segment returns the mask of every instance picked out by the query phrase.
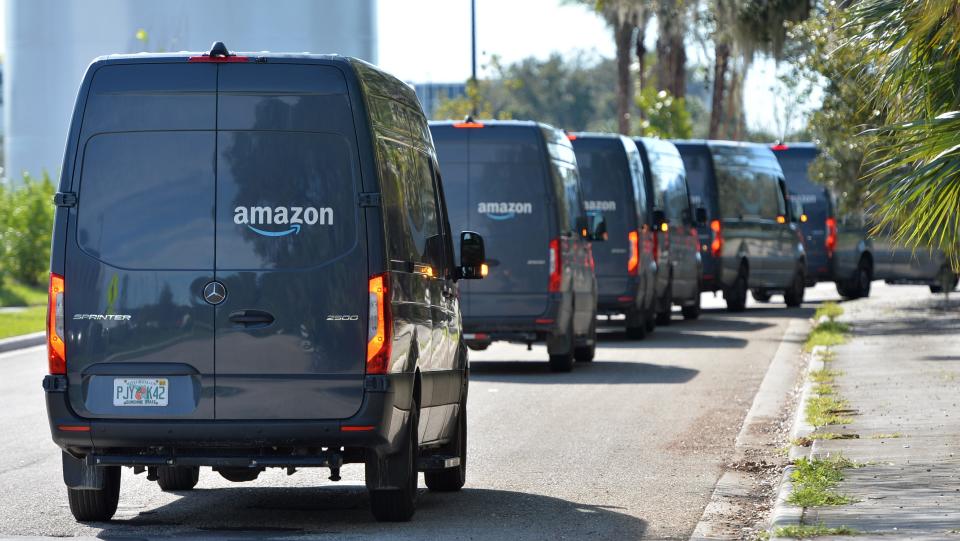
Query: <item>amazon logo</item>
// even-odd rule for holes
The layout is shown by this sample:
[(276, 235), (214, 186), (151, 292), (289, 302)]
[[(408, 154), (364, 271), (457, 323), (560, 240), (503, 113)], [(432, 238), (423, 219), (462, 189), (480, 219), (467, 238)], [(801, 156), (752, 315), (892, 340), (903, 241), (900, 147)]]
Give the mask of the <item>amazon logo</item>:
[(235, 208), (234, 223), (238, 225), (244, 225), (252, 231), (262, 236), (279, 237), (298, 234), (303, 226), (323, 225), (333, 225), (333, 209), (328, 207), (319, 208), (294, 206), (290, 207), (280, 206), (275, 207), (261, 206), (253, 206), (249, 207), (239, 206)]
[(506, 220), (514, 218), (518, 215), (524, 214), (525, 215), (532, 214), (532, 204), (528, 202), (479, 202), (477, 212), (484, 215), (493, 220)]

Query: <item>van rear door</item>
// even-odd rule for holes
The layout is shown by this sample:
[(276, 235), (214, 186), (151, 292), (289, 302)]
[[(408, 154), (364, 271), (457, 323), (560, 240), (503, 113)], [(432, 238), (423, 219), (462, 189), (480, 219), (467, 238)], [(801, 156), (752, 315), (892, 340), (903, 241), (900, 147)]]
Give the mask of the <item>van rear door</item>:
[(95, 66), (86, 99), (71, 189), (78, 193), (77, 207), (70, 212), (65, 257), (65, 317), (68, 394), (72, 410), (87, 418), (208, 419), (214, 418), (214, 307), (202, 301), (203, 287), (214, 279), (214, 238), (216, 69), (215, 65), (178, 63), (114, 64)]
[(629, 287), (628, 261), (630, 257), (630, 231), (638, 231), (638, 205), (633, 193), (633, 180), (623, 142), (618, 138), (599, 138), (581, 137), (573, 142), (579, 168), (585, 208), (588, 213), (599, 213), (607, 221), (608, 241), (593, 246), (596, 273), (598, 281), (598, 291), (600, 295), (617, 296), (630, 294)]
[(216, 306), (217, 419), (329, 419), (350, 417), (359, 409), (363, 396), (368, 298), (366, 251), (358, 203), (360, 187), (359, 153), (345, 76), (335, 67), (309, 64), (257, 63), (220, 64), (218, 102), (216, 224), (216, 277), (226, 288), (226, 299)]
[[(485, 317), (502, 316), (537, 317), (546, 311), (548, 299), (550, 231), (555, 230), (553, 215), (556, 211), (550, 203), (555, 198), (548, 195), (546, 181), (546, 150), (538, 130), (533, 127), (487, 126), (481, 129), (467, 129), (469, 140), (469, 154), (467, 194), (467, 225), (464, 229), (479, 232), (486, 240), (489, 275), (482, 281), (461, 282), (461, 294), (467, 298), (466, 317)], [(449, 178), (445, 172), (445, 188), (459, 182)]]

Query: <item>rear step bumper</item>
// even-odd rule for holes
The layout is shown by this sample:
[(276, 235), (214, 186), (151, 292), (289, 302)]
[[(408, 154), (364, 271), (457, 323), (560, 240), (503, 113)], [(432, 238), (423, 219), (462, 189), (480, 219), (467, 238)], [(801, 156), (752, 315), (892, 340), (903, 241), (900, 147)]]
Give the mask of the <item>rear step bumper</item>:
[[(56, 376), (47, 376), (44, 383), (48, 416), (53, 440), (61, 448), (83, 455), (111, 448), (109, 455), (137, 455), (139, 460), (162, 460), (172, 449), (218, 449), (228, 456), (230, 449), (317, 447), (353, 447), (377, 449), (382, 452), (392, 452), (397, 448), (411, 405), (413, 374), (393, 374), (385, 376), (367, 376), (381, 381), (368, 385), (360, 409), (351, 418), (335, 420), (254, 420), (248, 421), (216, 420), (91, 419), (78, 417), (70, 407), (65, 387), (50, 380)], [(299, 457), (285, 456), (283, 465), (298, 465)], [(203, 457), (219, 453), (202, 453)], [(152, 452), (161, 448), (167, 452)], [(135, 461), (123, 465), (136, 465)], [(242, 459), (250, 462), (248, 455)]]

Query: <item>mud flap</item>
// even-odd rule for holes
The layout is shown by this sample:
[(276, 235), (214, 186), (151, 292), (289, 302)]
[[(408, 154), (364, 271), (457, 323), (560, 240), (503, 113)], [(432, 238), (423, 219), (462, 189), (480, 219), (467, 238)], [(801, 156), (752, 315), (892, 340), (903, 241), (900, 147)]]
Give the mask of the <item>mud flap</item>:
[(83, 460), (75, 458), (69, 454), (62, 451), (62, 467), (64, 483), (69, 489), (92, 490), (99, 490), (104, 488), (105, 467), (87, 466)]
[[(400, 450), (389, 454), (389, 448), (383, 447), (367, 449), (365, 463), (365, 479), (366, 487), (371, 490), (392, 489), (403, 489), (409, 481), (410, 470), (414, 462), (409, 455), (409, 446), (399, 444)], [(408, 414), (402, 425), (405, 426), (409, 419)], [(417, 471), (412, 473), (416, 475)]]

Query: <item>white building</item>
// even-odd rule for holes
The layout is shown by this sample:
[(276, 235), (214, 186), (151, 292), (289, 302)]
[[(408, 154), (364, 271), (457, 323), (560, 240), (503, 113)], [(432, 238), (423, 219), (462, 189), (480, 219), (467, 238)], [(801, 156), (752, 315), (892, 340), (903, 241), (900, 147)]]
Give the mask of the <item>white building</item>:
[(6, 56), (3, 75), (3, 111), (6, 130), (5, 136), (6, 176), (16, 179), (24, 170), (36, 174), (46, 169), (55, 180), (59, 175), (67, 133), (80, 81), (91, 60), (100, 55), (116, 53), (180, 51), (207, 51), (213, 41), (223, 41), (231, 51), (257, 51), (335, 53), (358, 57), (376, 64), (376, 0), (83, 0), (6, 0)]

